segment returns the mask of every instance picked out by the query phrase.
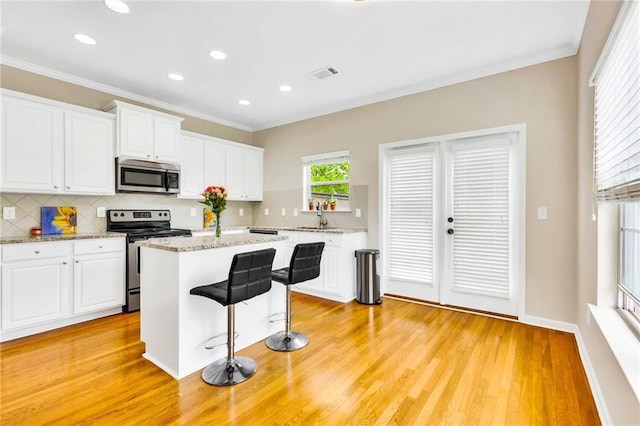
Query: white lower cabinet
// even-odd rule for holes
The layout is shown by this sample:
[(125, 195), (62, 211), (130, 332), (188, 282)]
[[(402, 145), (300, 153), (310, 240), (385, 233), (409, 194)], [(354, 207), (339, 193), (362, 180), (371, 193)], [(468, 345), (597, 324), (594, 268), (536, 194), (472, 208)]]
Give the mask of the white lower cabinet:
[[(125, 279), (124, 273), (125, 269), (124, 247), (123, 241), (117, 239), (113, 241), (105, 240), (79, 241), (74, 243), (74, 256), (73, 289), (74, 298), (73, 309), (74, 314), (81, 314), (124, 305)], [(96, 245), (93, 241), (101, 241)]]
[(362, 232), (341, 234), (337, 234), (318, 232), (291, 232), (287, 231), (279, 233), (288, 237), (285, 244), (285, 259), (290, 259), (296, 244), (322, 241), (326, 243), (322, 255), (320, 275), (318, 278), (291, 286), (292, 290), (311, 295), (341, 302), (347, 302), (355, 299), (356, 289), (355, 250), (365, 248), (366, 240), (366, 233)]
[(125, 238), (109, 238), (78, 241), (46, 242), (4, 245), (1, 254), (1, 265), (0, 302), (2, 309), (0, 317), (0, 342), (115, 313), (120, 310), (124, 300), (125, 272), (124, 254), (125, 250)]

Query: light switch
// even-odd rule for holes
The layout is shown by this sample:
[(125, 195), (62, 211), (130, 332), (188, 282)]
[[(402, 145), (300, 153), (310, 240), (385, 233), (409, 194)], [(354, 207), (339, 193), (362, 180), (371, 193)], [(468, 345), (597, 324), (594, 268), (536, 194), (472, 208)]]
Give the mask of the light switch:
[(191, 217), (195, 217), (197, 213), (196, 210), (196, 208), (191, 208), (190, 212), (191, 216)]
[(294, 218), (296, 216), (298, 216), (298, 210), (299, 209), (295, 208), (293, 210), (293, 214)]
[(537, 219), (540, 220), (547, 220), (548, 218), (548, 212), (547, 207), (538, 207), (537, 210)]
[(6, 220), (14, 220), (15, 218), (15, 207), (3, 207), (3, 219)]
[(265, 208), (264, 211), (264, 216), (269, 216), (269, 208)]
[(244, 210), (243, 208), (239, 208), (238, 213), (240, 217), (243, 217), (244, 215)]
[(286, 208), (281, 208), (281, 216), (286, 216)]
[(102, 218), (106, 217), (106, 212), (105, 207), (97, 207), (96, 210), (96, 217), (101, 218)]
[(358, 218), (361, 217), (361, 210), (360, 208), (356, 208), (355, 212), (355, 216)]

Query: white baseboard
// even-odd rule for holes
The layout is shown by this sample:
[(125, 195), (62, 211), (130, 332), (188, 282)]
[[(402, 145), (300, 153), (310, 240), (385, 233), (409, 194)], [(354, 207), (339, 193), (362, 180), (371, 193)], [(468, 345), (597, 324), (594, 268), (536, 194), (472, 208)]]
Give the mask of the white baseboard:
[(565, 332), (573, 333), (575, 336), (581, 361), (586, 374), (602, 425), (613, 425), (605, 400), (594, 370), (592, 365), (585, 345), (577, 325), (575, 324), (538, 317), (525, 315), (519, 318), (520, 322), (527, 324)]

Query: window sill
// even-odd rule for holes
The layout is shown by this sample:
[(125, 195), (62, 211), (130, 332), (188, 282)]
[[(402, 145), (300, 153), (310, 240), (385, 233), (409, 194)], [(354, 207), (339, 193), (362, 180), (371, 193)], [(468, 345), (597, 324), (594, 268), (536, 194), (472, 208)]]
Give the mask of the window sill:
[(638, 399), (640, 399), (640, 382), (637, 378), (640, 377), (640, 359), (638, 355), (640, 352), (640, 341), (629, 327), (623, 318), (612, 308), (603, 308), (590, 304), (588, 306), (592, 317), (600, 329), (611, 350), (626, 378)]
[[(350, 213), (353, 211), (351, 210), (344, 210), (336, 209), (338, 210), (333, 210), (327, 209), (329, 210), (322, 210), (322, 212), (323, 214), (328, 213)], [(305, 209), (307, 210), (301, 210), (302, 213), (308, 213), (317, 214), (317, 210), (311, 210)]]

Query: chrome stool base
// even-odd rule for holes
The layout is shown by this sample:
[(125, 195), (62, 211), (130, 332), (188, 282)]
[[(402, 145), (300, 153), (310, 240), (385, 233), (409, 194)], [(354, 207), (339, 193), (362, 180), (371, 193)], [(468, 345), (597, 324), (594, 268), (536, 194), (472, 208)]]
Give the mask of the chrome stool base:
[(289, 352), (298, 350), (306, 346), (309, 342), (309, 338), (305, 334), (297, 332), (290, 332), (288, 336), (285, 331), (281, 331), (267, 338), (265, 343), (268, 348), (277, 351)]
[(218, 360), (208, 365), (202, 372), (202, 378), (207, 384), (218, 386), (228, 386), (243, 382), (252, 376), (257, 371), (257, 364), (253, 359), (246, 357), (235, 357), (230, 360), (226, 358)]

